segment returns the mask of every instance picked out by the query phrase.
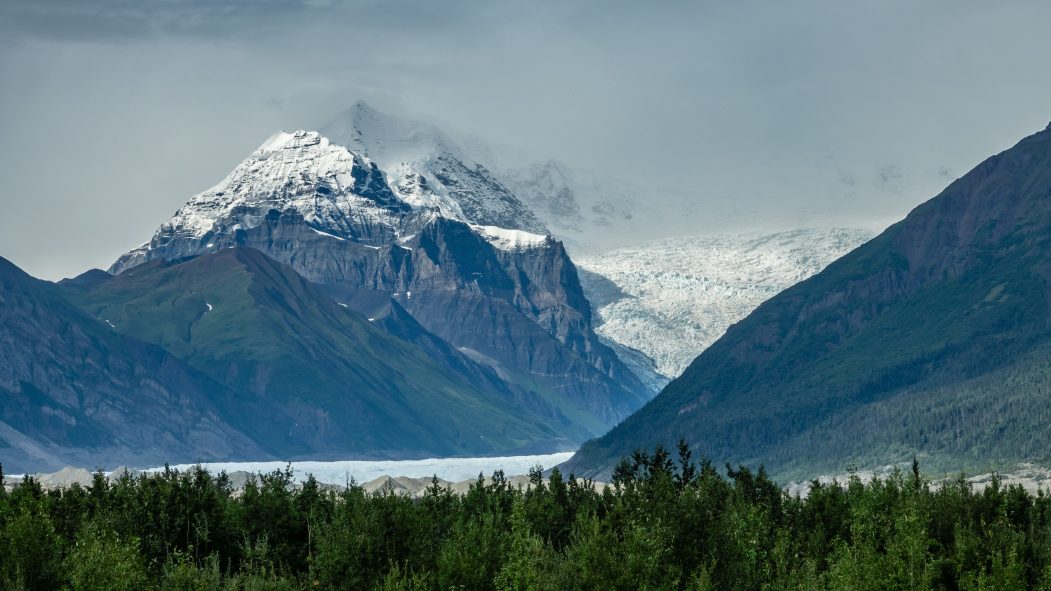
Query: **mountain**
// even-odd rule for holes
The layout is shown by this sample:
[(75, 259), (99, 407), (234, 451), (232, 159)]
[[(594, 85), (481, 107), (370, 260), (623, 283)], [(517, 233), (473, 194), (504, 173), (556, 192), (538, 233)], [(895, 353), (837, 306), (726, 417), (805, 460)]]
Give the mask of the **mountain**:
[[(231, 406), (237, 404), (236, 394), (158, 347), (114, 332), (108, 318), (88, 316), (66, 300), (59, 286), (30, 277), (8, 261), (0, 258), (0, 457), (7, 473), (60, 468), (69, 464), (87, 466), (174, 461), (217, 461), (243, 457), (273, 458), (271, 450), (225, 420)], [(81, 279), (86, 283), (99, 279), (94, 274)]]
[(681, 436), (712, 460), (766, 465), (776, 477), (794, 477), (839, 472), (850, 466), (871, 466), (911, 459), (914, 454), (931, 469), (977, 469), (1023, 461), (1049, 461), (1051, 434), (1048, 430), (1051, 350), (1051, 239), (1051, 133), (1051, 128), (1026, 138), (1008, 150), (990, 158), (877, 237), (828, 266), (825, 270), (765, 302), (705, 351), (649, 404), (604, 436), (586, 444), (566, 467), (580, 474), (607, 472), (620, 456), (658, 443), (673, 444)]
[(862, 230), (842, 228), (814, 228), (760, 235), (748, 234), (679, 237), (644, 243), (599, 254), (574, 257), (584, 290), (596, 312), (596, 332), (609, 340), (638, 351), (655, 362), (655, 371), (669, 380), (680, 375), (694, 358), (721, 336), (729, 326), (743, 318), (765, 300), (821, 270), (831, 262), (871, 238), (873, 234)]
[[(441, 365), (418, 347), (397, 337), (338, 302), (285, 266), (250, 248), (234, 247), (179, 262), (156, 260), (106, 280), (83, 286), (68, 286), (69, 297), (91, 314), (106, 319), (117, 331), (160, 346), (237, 392), (247, 403), (232, 419), (255, 427), (253, 434), (266, 446), (290, 457), (411, 457), (506, 454), (526, 450), (550, 450), (568, 447), (568, 440), (555, 432), (558, 427), (580, 436), (550, 407), (545, 416), (515, 400), (514, 393), (455, 351), (444, 351), (444, 360), (459, 357), (460, 366)], [(462, 373), (467, 367), (479, 374), (473, 384)]]
[[(586, 296), (598, 314), (595, 323), (600, 342), (610, 347), (646, 388), (656, 393), (729, 325), (774, 293), (815, 272), (872, 234), (854, 230), (801, 230), (768, 237), (755, 232), (724, 236), (727, 223), (746, 214), (702, 197), (705, 191), (669, 189), (642, 174), (617, 178), (575, 169), (553, 158), (538, 160), (512, 148), (497, 146), (477, 137), (445, 132), (428, 123), (395, 117), (359, 101), (320, 133), (369, 157), (393, 179), (407, 171), (423, 171), (433, 187), (449, 183), (448, 179), (477, 178), (475, 186), (501, 186), (499, 203), (512, 211), (529, 211), (510, 222), (490, 217), (488, 223), (520, 224), (520, 228), (551, 232), (564, 242), (577, 267)], [(738, 254), (752, 257), (744, 268), (726, 262)], [(693, 233), (707, 229), (712, 234), (668, 239), (669, 234)], [(448, 162), (462, 162), (449, 174)], [(683, 348), (681, 341), (688, 338), (694, 344)]]
[[(642, 405), (653, 394), (593, 332), (591, 308), (581, 288), (574, 265), (560, 242), (534, 231), (543, 229), (523, 204), (478, 165), (460, 158), (455, 150), (444, 150), (444, 138), (408, 144), (401, 135), (381, 142), (368, 134), (403, 132), (398, 125), (354, 126), (375, 111), (359, 104), (328, 127), (330, 133), (362, 151), (351, 150), (319, 132), (278, 133), (268, 140), (219, 184), (193, 198), (145, 244), (120, 257), (109, 271), (120, 273), (154, 260), (175, 260), (245, 245), (293, 268), (299, 275), (327, 290), (374, 291), (393, 299), (425, 329), (477, 363), (486, 366), (515, 388), (528, 392), (537, 408), (552, 407), (584, 430), (582, 437), (598, 435)], [(370, 136), (377, 145), (402, 146), (386, 170), (368, 156), (360, 143)], [(440, 150), (425, 157), (417, 154), (428, 149)]]
[(513, 148), (496, 145), (478, 137), (458, 135), (460, 151), (480, 163), (527, 205), (553, 234), (563, 240), (578, 269), (584, 290), (596, 313), (595, 328), (598, 335), (651, 390), (659, 391), (731, 325), (774, 294), (809, 276), (873, 235), (871, 231), (846, 228), (795, 228), (785, 219), (772, 224), (769, 211), (754, 211), (707, 185), (670, 187), (642, 171), (627, 170), (621, 177), (574, 168), (554, 158), (538, 159)]

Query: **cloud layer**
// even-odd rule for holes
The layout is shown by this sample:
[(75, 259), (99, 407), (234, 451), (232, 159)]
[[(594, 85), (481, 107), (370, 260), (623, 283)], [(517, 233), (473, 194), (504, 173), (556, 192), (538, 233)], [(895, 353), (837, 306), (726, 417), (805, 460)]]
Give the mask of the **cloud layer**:
[(274, 130), (316, 127), (360, 97), (380, 107), (604, 173), (674, 186), (706, 198), (747, 205), (774, 223), (803, 225), (833, 221), (872, 227), (898, 218), (984, 157), (1043, 127), (1051, 116), (1051, 78), (1045, 74), (1051, 42), (1043, 29), (1051, 14), (1047, 3), (890, 2), (501, 2), (202, 0), (63, 0), (47, 2), (9, 0), (0, 6), (0, 205), (0, 254), (40, 276), (56, 278), (105, 264), (142, 241), (188, 197), (214, 183)]

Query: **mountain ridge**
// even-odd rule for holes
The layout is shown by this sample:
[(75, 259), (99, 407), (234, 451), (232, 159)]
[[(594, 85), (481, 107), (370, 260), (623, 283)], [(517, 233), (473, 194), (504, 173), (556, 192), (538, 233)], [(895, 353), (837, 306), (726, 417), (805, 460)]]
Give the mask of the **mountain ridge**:
[(57, 469), (68, 464), (93, 465), (116, 465), (133, 461), (162, 462), (178, 458), (190, 460), (220, 460), (244, 456), (273, 457), (273, 451), (221, 419), (236, 394), (156, 346), (113, 332), (107, 319), (88, 316), (71, 303), (57, 285), (32, 278), (0, 256), (0, 368), (0, 452), (7, 470), (30, 470), (45, 466)]

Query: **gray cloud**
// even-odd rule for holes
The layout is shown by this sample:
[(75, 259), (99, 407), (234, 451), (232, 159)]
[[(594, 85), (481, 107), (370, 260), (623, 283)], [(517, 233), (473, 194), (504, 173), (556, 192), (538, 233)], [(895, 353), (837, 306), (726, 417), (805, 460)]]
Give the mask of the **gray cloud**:
[[(798, 224), (834, 222), (878, 226), (899, 217), (947, 183), (946, 171), (966, 171), (983, 157), (1042, 127), (1051, 116), (1051, 79), (1043, 74), (1051, 44), (1043, 29), (1051, 14), (1051, 5), (1031, 1), (997, 5), (969, 1), (795, 2), (508, 2), (201, 0), (7, 0), (0, 7), (0, 205), (0, 253), (38, 275), (55, 278), (100, 265), (141, 242), (190, 195), (214, 183), (275, 129), (316, 127), (360, 97), (383, 108), (608, 174), (685, 189), (708, 201), (724, 201), (776, 222)], [(888, 161), (899, 167), (882, 179)]]

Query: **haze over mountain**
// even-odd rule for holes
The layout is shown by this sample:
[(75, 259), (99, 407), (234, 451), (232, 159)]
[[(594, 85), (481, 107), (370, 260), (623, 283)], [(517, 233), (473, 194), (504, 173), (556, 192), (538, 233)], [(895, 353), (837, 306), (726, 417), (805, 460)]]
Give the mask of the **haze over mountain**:
[[(469, 137), (457, 140), (431, 124), (394, 117), (359, 100), (320, 131), (281, 132), (272, 136), (216, 186), (195, 196), (146, 243), (117, 259), (107, 274), (97, 270), (62, 285), (64, 296), (116, 331), (159, 346), (235, 393), (245, 406), (220, 417), (233, 429), (244, 429), (259, 448), (297, 457), (460, 455), (562, 450), (601, 434), (648, 399), (727, 326), (771, 294), (812, 273), (864, 236), (864, 232), (815, 230), (779, 237), (725, 237), (722, 244), (700, 237), (645, 244), (590, 259), (586, 293), (604, 308), (602, 337), (595, 333), (591, 305), (563, 244), (545, 233), (551, 226), (569, 235), (580, 253), (605, 250), (621, 225), (644, 224), (654, 233), (676, 212), (644, 205), (645, 188), (619, 193), (580, 184), (580, 175), (553, 161), (539, 168), (523, 160), (517, 169), (498, 163), (495, 149)], [(732, 264), (736, 279), (721, 279), (718, 261), (733, 259), (751, 251), (750, 265)], [(667, 298), (668, 277), (685, 279), (683, 299)], [(691, 301), (703, 292), (712, 297), (707, 308)], [(696, 325), (684, 336), (680, 323), (689, 317)], [(605, 180), (605, 187), (629, 185)]]
[(369, 157), (392, 178), (398, 178), (408, 170), (426, 170), (434, 181), (464, 207), (463, 215), (483, 223), (553, 235), (565, 243), (571, 254), (603, 252), (613, 247), (636, 243), (683, 231), (682, 220), (691, 220), (690, 232), (727, 226), (728, 221), (739, 223), (746, 213), (724, 203), (720, 206), (694, 191), (678, 191), (641, 179), (611, 177), (575, 169), (555, 159), (536, 160), (516, 149), (494, 145), (476, 136), (445, 131), (430, 123), (393, 115), (360, 100), (319, 131), (333, 141)]
[(453, 215), (483, 225), (547, 234), (548, 229), (532, 209), (528, 207), (490, 172), (473, 159), (451, 138), (432, 124), (391, 116), (376, 109), (364, 101), (358, 101), (320, 130), (320, 134), (337, 144), (370, 158), (392, 179), (411, 184), (417, 176), (424, 175), (432, 192), (445, 194), (448, 199), (441, 204)]
[(1049, 386), (1046, 369), (1051, 358), (1051, 312), (1048, 282), (1051, 276), (1051, 126), (986, 161), (868, 243), (829, 265), (824, 271), (768, 300), (707, 349), (654, 400), (606, 435), (585, 445), (566, 467), (579, 473), (606, 474), (617, 460), (634, 449), (673, 444), (681, 436), (712, 460), (766, 465), (776, 476), (807, 476), (912, 459), (915, 453), (929, 469), (971, 470), (1025, 461), (1048, 462)]

